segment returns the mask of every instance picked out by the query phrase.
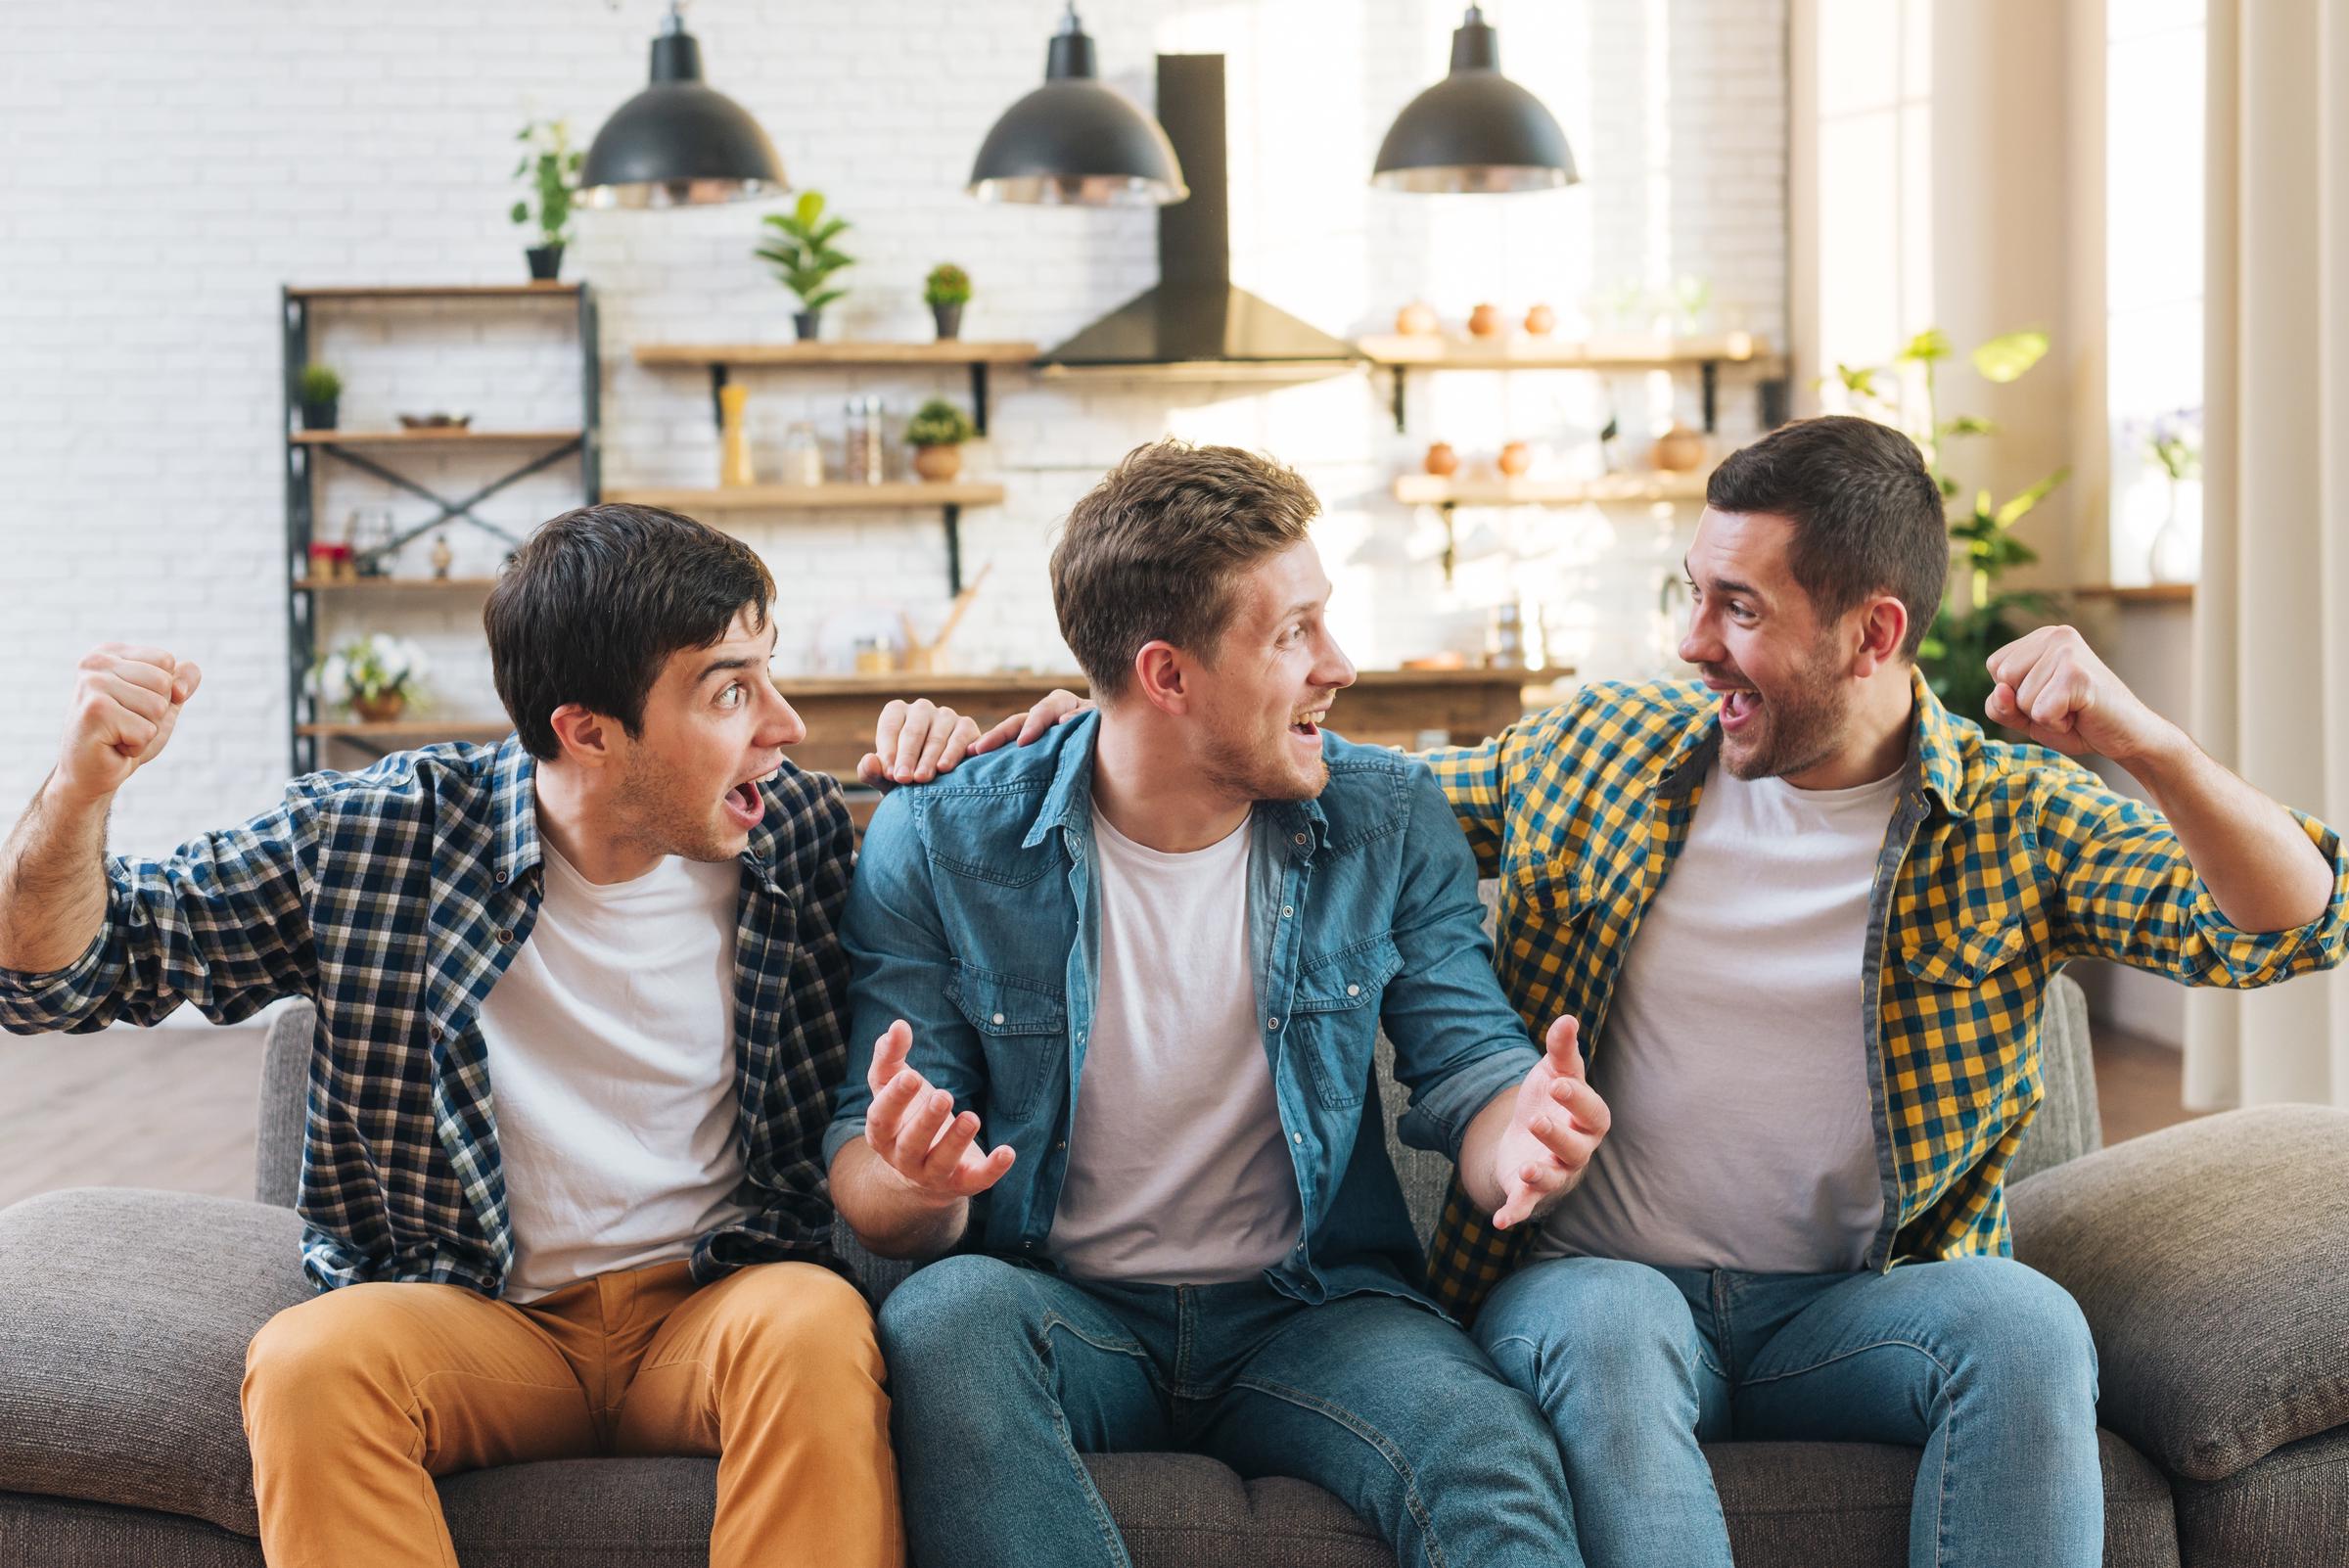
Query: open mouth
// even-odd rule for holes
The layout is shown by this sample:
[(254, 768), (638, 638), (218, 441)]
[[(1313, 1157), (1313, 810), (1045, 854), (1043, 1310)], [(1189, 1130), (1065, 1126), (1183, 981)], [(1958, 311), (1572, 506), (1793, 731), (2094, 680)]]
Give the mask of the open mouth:
[(1763, 704), (1760, 694), (1753, 688), (1708, 677), (1705, 684), (1721, 698), (1721, 715), (1725, 731), (1736, 732), (1754, 719)]
[(1327, 707), (1312, 712), (1297, 718), (1289, 727), (1289, 733), (1301, 741), (1318, 747), (1321, 737), (1321, 728), (1328, 712)]
[(763, 817), (765, 809), (759, 788), (760, 779), (772, 776), (772, 770), (766, 774), (737, 783), (728, 790), (723, 798), (724, 808), (737, 827), (744, 830), (756, 827)]

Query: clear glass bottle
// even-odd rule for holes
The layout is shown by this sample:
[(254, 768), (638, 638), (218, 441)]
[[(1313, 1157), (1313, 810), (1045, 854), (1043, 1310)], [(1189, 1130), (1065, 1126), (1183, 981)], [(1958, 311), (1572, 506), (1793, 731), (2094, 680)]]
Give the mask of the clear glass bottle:
[(824, 462), (822, 448), (811, 423), (798, 420), (789, 425), (781, 443), (779, 480), (783, 484), (812, 486), (824, 484)]

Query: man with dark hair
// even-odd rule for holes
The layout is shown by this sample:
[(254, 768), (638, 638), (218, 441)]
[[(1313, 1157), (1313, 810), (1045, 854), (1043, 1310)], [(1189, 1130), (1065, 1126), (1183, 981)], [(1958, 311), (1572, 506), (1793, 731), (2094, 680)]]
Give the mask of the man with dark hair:
[(903, 1555), (882, 1363), (863, 1298), (834, 1268), (818, 1142), (843, 1061), (846, 968), (836, 930), (850, 876), (852, 830), (837, 785), (783, 760), (805, 729), (770, 678), (772, 578), (742, 543), (674, 512), (606, 504), (567, 512), (535, 531), (498, 579), (485, 616), (497, 687), (519, 733), (496, 746), (441, 745), (390, 757), (364, 772), (297, 778), (276, 810), (155, 859), (106, 856), (110, 800), (168, 741), (201, 673), (162, 650), (107, 645), (83, 660), (63, 756), (0, 853), (0, 1026), (19, 1034), (155, 1023), (185, 1000), (222, 1024), (293, 995), (317, 1006), (300, 1192), (304, 1267), (322, 1294), (272, 1318), (251, 1342), (243, 1397), (264, 1552), (273, 1566), (454, 1562), (433, 1479), (479, 1466), (612, 1453), (714, 1454), (720, 1459), (713, 1563), (896, 1564)]
[(1128, 1554), (1082, 1455), (1175, 1446), (1218, 1455), (1247, 1476), (1302, 1476), (1338, 1494), (1410, 1564), (1545, 1565), (1566, 1560), (1572, 1538), (1555, 1446), (1538, 1411), (1417, 1289), (1423, 1260), (1386, 1149), (1373, 1048), (1382, 1018), (1411, 1101), (1404, 1135), (1455, 1156), (1472, 1200), (1503, 1227), (1531, 1220), (1570, 1186), (1607, 1128), (1606, 1106), (1581, 1080), (1572, 1019), (1554, 1020), (1537, 1051), (1494, 981), (1470, 854), (1424, 766), (1327, 735), (1320, 720), (1354, 674), (1322, 618), (1329, 587), (1306, 531), (1318, 503), (1295, 473), (1251, 453), (1165, 442), (1134, 451), (1074, 509), (1051, 562), (1062, 631), (1104, 701), (1097, 718), (888, 798), (871, 822), (846, 918), (855, 1059), (826, 1142), (838, 1207), (868, 1247), (887, 1256), (932, 1260), (882, 1306), (913, 1559), (924, 1565), (1123, 1565)]
[[(1700, 1440), (1772, 1438), (1907, 1443), (1923, 1449), (1909, 1534), (1912, 1564), (2090, 1566), (2103, 1559), (2094, 1351), (2078, 1308), (2058, 1286), (2012, 1260), (2002, 1183), (2042, 1094), (2038, 1047), (2044, 989), (2067, 959), (2101, 957), (2196, 985), (2251, 988), (2340, 963), (2349, 935), (2349, 866), (2335, 833), (2253, 791), (2130, 692), (2068, 626), (2037, 629), (1993, 655), (1990, 715), (2033, 744), (2002, 743), (1942, 708), (1913, 666), (1919, 636), (1939, 604), (1948, 545), (1938, 489), (1913, 442), (1865, 420), (1831, 416), (1784, 426), (1720, 466), (1687, 563), (1693, 613), (1681, 652), (1704, 682), (1596, 683), (1485, 743), (1428, 759), (1499, 899), (1499, 976), (1528, 1027), (1563, 1011), (1587, 1021), (1590, 1076), (1614, 1108), (1613, 1131), (1574, 1194), (1540, 1225), (1498, 1231), (1456, 1190), (1431, 1252), (1433, 1294), (1465, 1315), (1504, 1374), (1537, 1397), (1560, 1439), (1583, 1559), (1601, 1568), (1652, 1563), (1729, 1568), (1729, 1543)], [(2120, 795), (2062, 755), (2102, 754), (2143, 783), (2159, 809)], [(977, 743), (981, 752), (1077, 706), (1063, 694)]]

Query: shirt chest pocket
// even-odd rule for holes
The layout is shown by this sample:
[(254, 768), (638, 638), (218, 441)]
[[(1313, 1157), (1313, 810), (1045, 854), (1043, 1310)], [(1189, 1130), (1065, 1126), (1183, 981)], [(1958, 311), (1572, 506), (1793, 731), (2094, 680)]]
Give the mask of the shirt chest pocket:
[(2008, 1071), (1994, 1070), (1994, 1063), (2010, 1056), (2033, 1032), (2044, 981), (2026, 923), (2009, 920), (1959, 926), (1950, 932), (1914, 934), (1900, 946), (1906, 981), (1894, 1005), (1904, 1037), (1956, 1069), (1950, 1080), (1952, 1089), (1977, 1109), (2005, 1098), (2035, 1074), (2034, 1063), (2018, 1059)]
[[(1056, 986), (959, 963), (947, 989), (948, 998), (980, 1038), (988, 1068), (987, 1103), (992, 1111), (1015, 1122), (1030, 1120), (1066, 1056), (1066, 1009), (1064, 992)], [(996, 1123), (988, 1130), (998, 1140), (1008, 1135), (1010, 1130)]]
[(1302, 1058), (1315, 1093), (1324, 1105), (1341, 1109), (1361, 1104), (1375, 1071), (1375, 1049), (1380, 998), (1386, 986), (1404, 965), (1392, 937), (1383, 935), (1309, 962), (1301, 970), (1286, 1027), (1288, 1049)]

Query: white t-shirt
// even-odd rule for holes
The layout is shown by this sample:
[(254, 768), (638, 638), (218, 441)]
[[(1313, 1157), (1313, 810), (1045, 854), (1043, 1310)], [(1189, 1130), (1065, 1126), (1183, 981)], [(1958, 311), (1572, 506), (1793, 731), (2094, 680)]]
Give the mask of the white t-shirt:
[(744, 1177), (732, 1031), (736, 920), (741, 869), (736, 861), (704, 863), (671, 856), (638, 878), (609, 886), (591, 883), (542, 840), (545, 893), (530, 934), (479, 1011), (516, 1253), (504, 1298), (532, 1302), (580, 1279), (688, 1257), (700, 1236), (748, 1213), (734, 1197)]
[(1686, 841), (1639, 924), (1616, 986), (1591, 1079), (1612, 1112), (1611, 1128), (1582, 1183), (1547, 1220), (1532, 1256), (1590, 1255), (1670, 1267), (1817, 1273), (1861, 1268), (1883, 1215), (1864, 1021), (1867, 915), (1874, 873), (1901, 783), (1900, 774), (1850, 789), (1807, 792), (1775, 778), (1743, 781), (1717, 764), (1708, 778)]
[(1249, 824), (1203, 851), (1168, 854), (1127, 839), (1096, 810), (1093, 817), (1099, 918), (1097, 1007), (1078, 1087), (1067, 1170), (1047, 1248), (1077, 1277), (1178, 1283), (1225, 1282), (1252, 1278), (1283, 1259), (1300, 1235), (1301, 1200), (1259, 1020), (1248, 933)]

